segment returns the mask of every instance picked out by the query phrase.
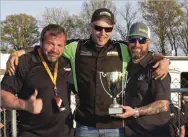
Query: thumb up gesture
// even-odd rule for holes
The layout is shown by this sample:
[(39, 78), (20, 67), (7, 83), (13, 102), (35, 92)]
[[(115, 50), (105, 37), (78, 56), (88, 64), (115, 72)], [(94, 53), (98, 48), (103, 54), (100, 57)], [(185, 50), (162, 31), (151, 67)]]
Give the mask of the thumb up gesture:
[(41, 112), (43, 105), (42, 99), (38, 99), (36, 98), (38, 94), (38, 92), (36, 88), (35, 91), (33, 95), (26, 101), (25, 107), (26, 111), (27, 111), (34, 114), (39, 114)]

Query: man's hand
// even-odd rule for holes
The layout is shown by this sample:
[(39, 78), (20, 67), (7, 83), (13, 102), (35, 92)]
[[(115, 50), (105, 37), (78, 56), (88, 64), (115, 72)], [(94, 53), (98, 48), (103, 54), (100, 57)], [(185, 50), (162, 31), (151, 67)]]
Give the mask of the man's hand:
[(19, 57), (24, 54), (25, 54), (25, 51), (23, 50), (18, 50), (20, 51), (16, 51), (11, 54), (8, 60), (6, 65), (6, 69), (11, 77), (11, 75), (15, 75), (15, 68), (18, 64), (19, 60)]
[(136, 112), (135, 109), (132, 108), (128, 106), (121, 106), (125, 111), (125, 113), (116, 115), (118, 117), (123, 118), (127, 118), (135, 115)]
[(157, 63), (152, 67), (157, 69), (152, 73), (154, 74), (152, 74), (155, 79), (159, 79), (160, 77), (161, 80), (165, 78), (168, 73), (170, 62), (167, 58), (164, 58), (164, 59), (157, 62)]
[(4, 126), (1, 122), (0, 125), (0, 129), (4, 127)]
[(26, 101), (24, 110), (25, 110), (31, 113), (35, 114), (39, 114), (41, 111), (43, 106), (42, 99), (38, 99), (36, 98), (38, 94), (38, 92), (36, 89), (35, 92), (29, 99), (29, 100)]

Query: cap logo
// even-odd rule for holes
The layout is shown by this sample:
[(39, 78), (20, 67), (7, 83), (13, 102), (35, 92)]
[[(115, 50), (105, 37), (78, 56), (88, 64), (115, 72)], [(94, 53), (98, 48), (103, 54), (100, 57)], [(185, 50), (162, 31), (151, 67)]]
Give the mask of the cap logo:
[(100, 16), (105, 15), (111, 17), (111, 14), (110, 13), (106, 11), (102, 11), (102, 13), (101, 11), (99, 15), (102, 15)]
[(148, 31), (144, 29), (139, 28), (139, 31), (147, 34)]

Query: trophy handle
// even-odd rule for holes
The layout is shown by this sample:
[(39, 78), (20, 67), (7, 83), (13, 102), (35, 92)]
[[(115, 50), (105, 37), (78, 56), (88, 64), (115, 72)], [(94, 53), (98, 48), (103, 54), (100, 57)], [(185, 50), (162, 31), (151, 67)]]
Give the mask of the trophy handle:
[(102, 86), (104, 90), (110, 97), (111, 99), (112, 97), (112, 95), (108, 93), (108, 92), (104, 86), (101, 76), (106, 77), (106, 74), (103, 72), (99, 72), (100, 79)]
[(125, 76), (124, 80), (122, 77), (122, 90), (118, 95), (117, 93), (117, 98), (119, 98), (120, 94), (122, 94), (123, 91), (124, 93), (124, 89), (125, 89), (127, 84), (127, 80), (128, 72), (126, 70), (126, 75), (125, 74), (122, 75), (125, 75)]
[(121, 93), (125, 91), (124, 90), (126, 87), (126, 81), (122, 87), (122, 91), (118, 94), (117, 95), (116, 97), (119, 98), (120, 94), (123, 94)]

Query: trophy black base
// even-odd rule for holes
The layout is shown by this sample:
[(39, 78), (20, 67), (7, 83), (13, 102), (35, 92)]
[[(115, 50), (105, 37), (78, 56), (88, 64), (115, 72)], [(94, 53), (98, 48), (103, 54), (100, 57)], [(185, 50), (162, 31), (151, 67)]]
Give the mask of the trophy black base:
[(120, 107), (114, 108), (110, 107), (112, 108), (108, 108), (108, 113), (111, 115), (118, 114), (122, 114), (123, 113), (123, 109)]

